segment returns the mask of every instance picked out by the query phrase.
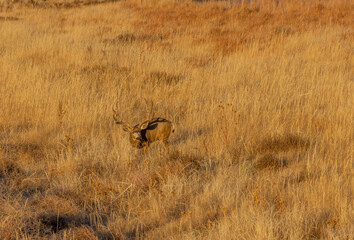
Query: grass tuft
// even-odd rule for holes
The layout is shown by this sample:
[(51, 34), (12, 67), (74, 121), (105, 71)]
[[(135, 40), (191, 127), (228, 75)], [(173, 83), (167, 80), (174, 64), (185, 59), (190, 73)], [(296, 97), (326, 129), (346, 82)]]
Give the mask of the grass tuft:
[[(0, 239), (353, 239), (352, 189), (353, 125), (353, 69), (352, 65), (353, 33), (353, 2), (348, 0), (304, 1), (291, 0), (227, 1), (165, 1), (59, 0), (13, 1), (3, 0), (0, 6)], [(134, 125), (150, 117), (163, 117), (173, 122), (176, 130), (169, 138), (169, 150), (165, 152), (161, 144), (152, 144), (146, 153), (130, 147), (129, 136), (112, 119), (112, 105), (119, 119)]]

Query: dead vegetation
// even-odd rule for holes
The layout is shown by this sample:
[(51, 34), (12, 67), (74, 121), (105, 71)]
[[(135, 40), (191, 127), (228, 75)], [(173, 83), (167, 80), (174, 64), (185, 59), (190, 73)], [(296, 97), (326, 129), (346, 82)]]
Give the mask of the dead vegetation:
[[(241, 5), (230, 5), (230, 1), (121, 1), (1, 1), (0, 21), (0, 239), (292, 239), (352, 239), (354, 233), (352, 221), (352, 148), (353, 144), (352, 111), (353, 102), (352, 33), (353, 4), (347, 0), (311, 1), (306, 2), (290, 1), (242, 1)], [(117, 108), (131, 123), (158, 116), (171, 120), (176, 126), (176, 132), (170, 137), (170, 153), (161, 153), (161, 146), (154, 144), (144, 156), (130, 147), (128, 140), (113, 126), (111, 105), (117, 101)]]

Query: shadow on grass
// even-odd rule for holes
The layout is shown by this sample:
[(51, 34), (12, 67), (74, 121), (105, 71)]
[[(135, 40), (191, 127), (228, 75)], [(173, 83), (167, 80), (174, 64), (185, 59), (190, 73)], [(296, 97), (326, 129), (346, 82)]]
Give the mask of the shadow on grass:
[(155, 86), (157, 86), (161, 84), (170, 85), (174, 85), (178, 83), (183, 80), (184, 80), (185, 77), (179, 74), (170, 74), (166, 72), (158, 71), (151, 71), (147, 78), (147, 82)]
[(0, 149), (2, 149), (5, 154), (9, 154), (13, 155), (13, 154), (17, 155), (18, 154), (24, 155), (25, 154), (29, 155), (34, 158), (38, 159), (44, 157), (43, 149), (42, 148), (39, 144), (27, 143), (11, 144), (13, 143), (0, 143)]
[(25, 174), (21, 167), (20, 167), (16, 161), (9, 159), (1, 159), (0, 162), (0, 179), (13, 178), (14, 176), (23, 175)]
[(265, 155), (264, 155), (255, 159), (253, 163), (254, 168), (258, 171), (261, 170), (265, 169), (272, 170), (277, 170), (282, 168), (287, 167), (287, 160), (284, 158), (278, 158), (276, 155), (272, 154), (267, 154)]
[(127, 44), (131, 44), (135, 42), (157, 41), (162, 41), (163, 39), (164, 38), (160, 35), (156, 34), (140, 34), (124, 33), (126, 34), (121, 34), (112, 39), (105, 39), (103, 42), (107, 44), (120, 44), (124, 43)]
[(300, 150), (307, 149), (310, 145), (310, 141), (306, 139), (296, 135), (290, 134), (289, 134), (282, 136), (278, 136), (271, 138), (267, 138), (262, 141), (255, 149), (255, 152), (260, 153), (274, 153), (285, 152), (289, 150), (294, 150), (298, 149)]
[(2, 16), (0, 16), (0, 21), (16, 21), (20, 20), (20, 18), (11, 16), (6, 17)]
[(76, 227), (83, 225), (89, 225), (90, 223), (89, 218), (87, 217), (73, 215), (56, 213), (41, 213), (37, 218), (37, 220), (41, 223), (42, 227), (42, 229), (47, 231), (56, 233), (57, 232), (67, 228)]

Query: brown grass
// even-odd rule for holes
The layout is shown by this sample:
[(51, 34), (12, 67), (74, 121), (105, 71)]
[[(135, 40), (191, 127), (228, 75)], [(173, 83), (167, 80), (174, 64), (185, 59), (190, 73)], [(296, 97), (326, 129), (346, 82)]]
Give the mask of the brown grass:
[[(353, 105), (353, 3), (345, 0), (311, 1), (262, 1), (230, 5), (230, 1), (108, 1), (1, 1), (0, 7), (0, 239), (352, 239), (354, 235), (353, 222)], [(112, 120), (112, 105), (118, 110), (124, 121), (137, 123), (145, 119), (149, 113), (145, 103), (153, 101), (153, 114), (172, 120), (177, 130), (171, 136), (169, 153), (164, 153), (161, 145), (153, 144), (145, 155), (129, 146), (128, 136)]]

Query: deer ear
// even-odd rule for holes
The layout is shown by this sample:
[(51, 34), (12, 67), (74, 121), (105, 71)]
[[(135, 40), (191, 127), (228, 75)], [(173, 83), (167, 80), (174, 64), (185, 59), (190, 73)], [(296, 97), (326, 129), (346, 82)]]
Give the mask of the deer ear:
[(147, 122), (142, 124), (141, 123), (140, 129), (142, 130), (146, 129), (149, 125), (149, 122)]
[(131, 126), (130, 126), (126, 124), (123, 125), (123, 130), (126, 132), (131, 132), (132, 130)]

